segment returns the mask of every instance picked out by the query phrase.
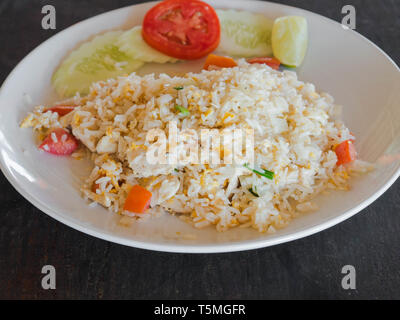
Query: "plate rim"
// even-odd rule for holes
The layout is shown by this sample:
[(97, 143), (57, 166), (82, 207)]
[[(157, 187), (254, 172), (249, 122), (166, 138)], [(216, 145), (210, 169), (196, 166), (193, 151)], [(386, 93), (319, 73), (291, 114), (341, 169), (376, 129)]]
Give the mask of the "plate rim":
[[(370, 197), (358, 203), (357, 205), (338, 216), (327, 219), (326, 221), (310, 227), (305, 227), (298, 231), (291, 234), (285, 235), (270, 239), (266, 238), (241, 241), (235, 241), (227, 243), (203, 244), (197, 245), (169, 243), (161, 243), (147, 242), (125, 238), (115, 235), (98, 231), (96, 227), (85, 226), (75, 222), (71, 219), (66, 218), (56, 212), (44, 203), (29, 193), (14, 177), (5, 163), (4, 157), (0, 154), (0, 168), (9, 183), (13, 186), (15, 190), (34, 206), (47, 215), (56, 220), (73, 229), (97, 238), (126, 246), (142, 249), (162, 252), (179, 253), (213, 253), (236, 252), (264, 248), (288, 242), (307, 237), (332, 227), (350, 218), (364, 209), (376, 200), (391, 187), (400, 175), (400, 164), (397, 168), (394, 173), (387, 182)], [(153, 2), (140, 3), (119, 8), (104, 12), (75, 23), (54, 35), (37, 46), (26, 55), (13, 69), (4, 81), (0, 89), (0, 100), (3, 95), (8, 82), (21, 67), (23, 63), (27, 60), (50, 41), (57, 37), (62, 37), (62, 35), (78, 25), (87, 21), (93, 19), (118, 11), (123, 11), (144, 4), (154, 4), (160, 1), (151, 1)], [(267, 1), (258, 1), (250, 0), (247, 2), (261, 3), (281, 7), (292, 8), (315, 15), (332, 24), (343, 26), (338, 22), (322, 15), (311, 11), (296, 7)], [(378, 46), (366, 37), (354, 30), (347, 30), (360, 37), (371, 45), (376, 49), (400, 72), (400, 68), (389, 55)], [(230, 0), (233, 2), (242, 2), (239, 0)], [(0, 149), (4, 149), (1, 145)]]

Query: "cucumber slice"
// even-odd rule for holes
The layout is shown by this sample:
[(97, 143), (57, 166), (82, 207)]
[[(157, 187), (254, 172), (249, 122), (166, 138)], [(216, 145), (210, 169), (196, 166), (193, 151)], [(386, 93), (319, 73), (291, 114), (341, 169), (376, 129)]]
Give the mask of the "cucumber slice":
[(257, 57), (268, 56), (272, 54), (271, 39), (271, 34), (273, 25), (273, 21), (260, 14), (256, 14), (244, 11), (226, 10), (216, 10), (220, 20), (221, 26), (221, 41), (217, 51), (231, 56), (242, 57)]
[(165, 63), (168, 62), (176, 62), (177, 59), (166, 55), (156, 50), (151, 47), (143, 40), (142, 35), (142, 26), (137, 26), (123, 33), (118, 39), (116, 44), (119, 46), (120, 50), (129, 56), (133, 59), (138, 60), (145, 62)]
[(53, 76), (52, 83), (57, 93), (63, 97), (68, 97), (74, 95), (78, 92), (82, 95), (88, 94), (90, 85), (95, 82), (112, 78), (135, 71), (145, 63), (133, 59), (125, 53), (120, 50), (116, 43), (117, 39), (124, 32), (120, 31), (114, 31), (97, 36), (92, 40), (83, 44), (76, 50), (71, 53), (62, 63)]

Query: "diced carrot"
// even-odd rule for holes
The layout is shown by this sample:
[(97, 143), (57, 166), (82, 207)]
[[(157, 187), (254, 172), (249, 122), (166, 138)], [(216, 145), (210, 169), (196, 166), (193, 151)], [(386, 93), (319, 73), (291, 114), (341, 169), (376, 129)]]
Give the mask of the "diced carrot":
[(57, 105), (50, 108), (48, 108), (44, 110), (45, 112), (50, 111), (56, 113), (58, 113), (60, 117), (61, 117), (73, 111), (76, 107), (76, 105)]
[(214, 66), (224, 68), (229, 68), (237, 66), (237, 64), (234, 59), (230, 58), (231, 57), (219, 56), (214, 54), (210, 54), (207, 58), (205, 63), (203, 69), (208, 70), (210, 66)]
[(273, 69), (278, 70), (281, 64), (279, 60), (275, 58), (271, 57), (259, 57), (257, 58), (252, 58), (247, 60), (248, 63), (253, 64), (265, 64), (272, 68)]
[(133, 186), (129, 193), (124, 205), (123, 209), (130, 212), (135, 213), (141, 214), (143, 213), (149, 208), (151, 199), (152, 197), (152, 193), (146, 189), (138, 185), (134, 185), (136, 186)]
[(357, 155), (355, 147), (353, 141), (349, 140), (347, 140), (343, 142), (336, 146), (335, 150), (338, 160), (337, 159), (337, 164), (338, 166), (344, 164), (349, 163), (355, 160)]

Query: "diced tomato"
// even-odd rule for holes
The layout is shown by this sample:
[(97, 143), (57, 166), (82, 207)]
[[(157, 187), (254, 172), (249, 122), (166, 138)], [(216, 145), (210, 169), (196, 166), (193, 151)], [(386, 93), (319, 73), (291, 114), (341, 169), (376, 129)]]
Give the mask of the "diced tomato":
[(218, 47), (220, 39), (220, 24), (216, 11), (208, 4), (198, 0), (166, 0), (157, 4), (151, 9), (147, 13), (144, 18), (142, 33), (143, 39), (153, 48), (167, 55), (180, 59), (191, 60), (200, 58), (207, 55)]
[(343, 142), (336, 146), (335, 150), (338, 160), (337, 159), (337, 164), (338, 166), (344, 164), (349, 163), (355, 160), (357, 155), (355, 147), (353, 141), (349, 140), (347, 140)]
[(224, 68), (228, 68), (235, 67), (238, 65), (237, 64), (234, 59), (224, 56), (219, 56), (214, 54), (210, 54), (207, 58), (205, 63), (203, 69), (208, 70), (210, 66), (214, 66)]
[(136, 186), (133, 186), (129, 193), (124, 205), (123, 209), (130, 212), (140, 214), (144, 213), (149, 207), (152, 196), (152, 193), (146, 189), (138, 185), (134, 185)]
[(56, 105), (56, 106), (49, 108), (48, 108), (44, 110), (45, 112), (49, 111), (53, 112), (58, 113), (60, 117), (65, 115), (73, 111), (76, 107), (76, 105)]
[(247, 62), (251, 64), (265, 64), (269, 66), (273, 69), (278, 70), (281, 64), (279, 60), (275, 58), (271, 57), (260, 57), (256, 58), (248, 59)]
[(73, 153), (78, 147), (78, 143), (77, 139), (66, 130), (61, 128), (55, 129), (47, 136), (39, 147), (46, 152), (56, 155), (69, 155)]

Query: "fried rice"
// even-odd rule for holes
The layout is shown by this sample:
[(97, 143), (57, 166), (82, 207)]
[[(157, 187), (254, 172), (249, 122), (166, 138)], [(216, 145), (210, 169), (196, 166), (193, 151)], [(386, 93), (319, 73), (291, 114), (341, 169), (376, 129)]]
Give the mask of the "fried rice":
[[(152, 217), (168, 212), (178, 216), (198, 229), (213, 225), (219, 232), (235, 227), (252, 227), (261, 232), (272, 233), (285, 226), (300, 213), (319, 209), (312, 200), (318, 194), (328, 189), (348, 190), (350, 175), (370, 170), (371, 166), (358, 160), (348, 165), (337, 166), (337, 157), (334, 150), (340, 142), (356, 139), (339, 119), (340, 109), (329, 94), (317, 92), (313, 84), (300, 81), (295, 72), (274, 70), (265, 65), (252, 64), (240, 59), (237, 67), (190, 73), (181, 76), (171, 77), (165, 74), (140, 76), (133, 74), (92, 84), (88, 97), (75, 96), (71, 101), (78, 106), (68, 115), (61, 117), (39, 105), (22, 123), (23, 127), (32, 126), (42, 138), (53, 128), (62, 127), (68, 129), (84, 146), (73, 156), (78, 159), (85, 151), (92, 158), (94, 167), (81, 189), (84, 197), (121, 215), (139, 218)], [(250, 129), (254, 131), (254, 168), (261, 168), (275, 173), (273, 179), (268, 179), (240, 164), (190, 163), (150, 164), (145, 156), (152, 144), (146, 137), (150, 129), (159, 129), (169, 136), (169, 125), (172, 121), (176, 123), (179, 130), (188, 129), (198, 130), (205, 129)], [(137, 214), (123, 210), (123, 205), (132, 186), (139, 184), (152, 192), (151, 207), (146, 214)], [(180, 105), (189, 113), (183, 114), (175, 108)], [(218, 152), (218, 156), (223, 157), (223, 152)], [(183, 142), (191, 137), (183, 137)]]

